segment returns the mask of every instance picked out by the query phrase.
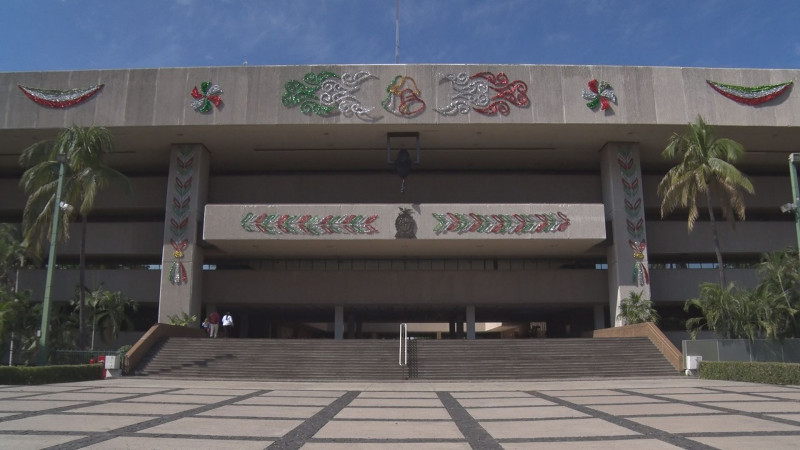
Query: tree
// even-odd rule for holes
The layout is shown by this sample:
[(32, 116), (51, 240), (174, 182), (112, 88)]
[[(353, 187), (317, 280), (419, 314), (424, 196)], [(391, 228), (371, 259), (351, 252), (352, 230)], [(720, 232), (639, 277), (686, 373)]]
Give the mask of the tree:
[[(111, 183), (119, 184), (128, 194), (132, 192), (130, 181), (123, 174), (103, 163), (103, 156), (112, 150), (112, 135), (106, 128), (94, 126), (87, 128), (74, 125), (61, 131), (55, 140), (38, 142), (25, 149), (20, 158), (20, 163), (28, 169), (23, 173), (20, 184), (28, 196), (23, 213), (23, 226), (25, 241), (28, 246), (40, 251), (52, 225), (60, 163), (59, 156), (64, 160), (65, 174), (61, 197), (64, 205), (77, 205), (77, 210), (66, 207), (59, 228), (61, 239), (69, 238), (69, 223), (76, 213), (80, 216), (81, 224), (80, 255), (80, 286), (85, 286), (85, 248), (87, 219), (99, 191)], [(85, 345), (84, 294), (81, 288), (79, 312), (79, 348)]]
[(632, 292), (625, 298), (619, 304), (620, 312), (617, 317), (623, 321), (626, 325), (649, 322), (658, 322), (659, 316), (650, 299), (645, 298), (642, 291), (639, 292)]
[(0, 226), (0, 287), (5, 288), (9, 292), (18, 292), (18, 280), (19, 270), (30, 265), (37, 259), (29, 251), (23, 241), (19, 227), (3, 222)]
[(104, 340), (109, 341), (115, 340), (123, 327), (132, 327), (132, 320), (127, 315), (129, 311), (134, 311), (138, 310), (138, 303), (130, 299), (125, 297), (119, 292), (111, 292), (100, 288), (91, 292), (87, 303), (91, 307), (93, 312), (92, 323), (92, 344), (91, 348), (94, 349), (94, 337), (96, 328), (100, 328)]
[(745, 220), (745, 206), (742, 190), (752, 194), (754, 190), (751, 181), (733, 165), (744, 153), (744, 147), (735, 141), (725, 138), (715, 138), (710, 127), (699, 115), (694, 123), (690, 123), (686, 135), (673, 134), (662, 154), (667, 159), (678, 159), (679, 163), (670, 169), (658, 185), (658, 195), (662, 198), (661, 211), (662, 218), (677, 208), (688, 208), (688, 231), (691, 232), (699, 215), (698, 208), (698, 196), (702, 195), (705, 200), (709, 217), (719, 272), (719, 285), (725, 287), (725, 276), (713, 205), (714, 197), (718, 199), (724, 217), (729, 220), (733, 220), (734, 216), (740, 220)]

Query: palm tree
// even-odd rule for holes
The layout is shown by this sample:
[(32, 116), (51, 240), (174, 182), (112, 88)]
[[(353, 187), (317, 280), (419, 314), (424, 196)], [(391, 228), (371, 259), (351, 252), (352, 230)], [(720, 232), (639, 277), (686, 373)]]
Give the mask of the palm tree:
[(26, 245), (24, 244), (19, 227), (8, 223), (2, 223), (0, 226), (0, 286), (4, 287), (9, 292), (18, 292), (18, 281), (20, 269), (30, 266), (36, 260), (35, 255), (31, 255)]
[[(32, 248), (40, 250), (52, 223), (60, 163), (59, 158), (64, 161), (65, 175), (61, 198), (65, 205), (77, 205), (77, 210), (68, 208), (61, 216), (60, 235), (62, 239), (68, 239), (68, 225), (76, 212), (80, 215), (81, 223), (80, 258), (80, 286), (85, 287), (85, 257), (86, 223), (98, 192), (110, 183), (117, 183), (128, 193), (132, 192), (130, 181), (121, 173), (104, 164), (102, 156), (112, 150), (112, 135), (106, 128), (94, 126), (87, 128), (74, 125), (61, 131), (54, 140), (38, 142), (25, 149), (20, 158), (20, 163), (28, 169), (23, 173), (20, 184), (28, 195), (23, 214), (23, 225), (25, 241)], [(81, 288), (79, 312), (79, 348), (85, 346), (84, 293)]]
[(620, 312), (616, 318), (623, 320), (626, 325), (649, 322), (658, 322), (659, 316), (650, 299), (645, 298), (642, 291), (639, 292), (632, 292), (620, 302)]
[(662, 198), (661, 213), (662, 218), (677, 208), (688, 208), (688, 231), (691, 232), (699, 215), (698, 208), (698, 195), (702, 194), (706, 201), (719, 271), (719, 281), (721, 286), (725, 286), (725, 277), (712, 200), (717, 197), (724, 217), (732, 221), (735, 215), (740, 221), (745, 219), (745, 207), (742, 190), (752, 194), (754, 190), (750, 180), (733, 165), (744, 153), (744, 147), (735, 141), (725, 138), (718, 139), (713, 136), (711, 128), (699, 115), (694, 123), (690, 123), (686, 135), (673, 134), (662, 154), (667, 159), (679, 159), (679, 163), (670, 169), (658, 185), (658, 195)]
[(92, 349), (94, 349), (94, 339), (95, 329), (98, 325), (103, 334), (104, 340), (111, 341), (116, 339), (123, 326), (132, 327), (132, 322), (127, 314), (130, 311), (134, 311), (138, 310), (138, 303), (130, 299), (125, 297), (119, 292), (110, 292), (100, 288), (91, 292), (88, 302), (91, 307), (93, 312), (92, 325)]

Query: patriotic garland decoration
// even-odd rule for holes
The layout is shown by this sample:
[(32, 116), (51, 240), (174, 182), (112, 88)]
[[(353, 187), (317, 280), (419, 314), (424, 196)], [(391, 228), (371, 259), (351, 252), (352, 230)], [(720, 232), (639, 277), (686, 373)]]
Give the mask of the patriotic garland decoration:
[(184, 256), (183, 252), (190, 243), (186, 237), (189, 221), (188, 213), (191, 200), (191, 189), (193, 181), (194, 163), (194, 155), (191, 149), (183, 148), (178, 151), (176, 159), (176, 175), (174, 179), (174, 192), (172, 200), (170, 223), (170, 242), (174, 250), (172, 255), (175, 259), (171, 265), (168, 277), (171, 284), (176, 285), (186, 284), (188, 280), (187, 272), (182, 260)]
[(379, 232), (372, 224), (378, 219), (378, 215), (365, 216), (356, 214), (342, 215), (328, 215), (323, 217), (308, 215), (291, 215), (261, 214), (257, 216), (252, 213), (247, 213), (242, 216), (241, 225), (244, 230), (250, 232), (259, 232), (274, 235), (286, 234), (315, 236), (337, 234), (374, 234)]
[(168, 275), (170, 282), (174, 285), (186, 284), (188, 280), (186, 270), (181, 260), (184, 256), (183, 251), (188, 245), (188, 240), (185, 239), (177, 243), (174, 239), (170, 239), (170, 242), (174, 250), (172, 256), (178, 260), (173, 261)]
[(354, 74), (344, 73), (340, 76), (330, 71), (323, 71), (318, 73), (309, 72), (303, 77), (303, 81), (291, 80), (285, 83), (282, 98), (282, 102), (285, 107), (293, 107), (300, 104), (300, 111), (305, 115), (315, 114), (322, 117), (326, 117), (340, 113), (346, 117), (354, 116), (365, 121), (377, 121), (382, 117), (375, 117), (369, 114), (375, 108), (362, 106), (360, 99), (356, 95), (363, 83), (370, 79), (379, 77), (365, 71), (361, 71)]
[(223, 92), (219, 85), (213, 84), (209, 81), (203, 81), (200, 86), (200, 90), (195, 86), (191, 92), (191, 96), (196, 100), (191, 101), (190, 105), (196, 112), (206, 113), (212, 111), (212, 104), (218, 108), (222, 102), (222, 100), (220, 96)]
[(647, 268), (647, 263), (643, 260), (645, 259), (644, 252), (646, 249), (646, 241), (633, 241), (629, 240), (629, 244), (633, 252), (633, 256), (635, 260), (633, 272), (632, 281), (638, 286), (644, 286), (649, 284), (649, 274)]
[(101, 84), (85, 88), (81, 88), (65, 90), (59, 90), (35, 88), (18, 85), (18, 88), (29, 98), (38, 104), (53, 108), (66, 108), (83, 102), (90, 98), (102, 89), (105, 84)]
[(613, 87), (605, 81), (599, 81), (594, 79), (588, 82), (589, 90), (584, 89), (582, 95), (584, 99), (589, 101), (586, 104), (588, 108), (594, 110), (599, 106), (601, 111), (604, 111), (610, 108), (610, 102), (617, 103), (617, 99)]
[(769, 101), (783, 94), (793, 85), (793, 81), (786, 82), (777, 84), (752, 87), (748, 87), (732, 85), (715, 82), (710, 80), (706, 80), (709, 86), (724, 96), (737, 102), (749, 105), (758, 105)]
[(433, 213), (433, 216), (438, 222), (433, 231), (438, 235), (449, 232), (454, 232), (459, 234), (470, 233), (497, 234), (522, 234), (564, 232), (570, 224), (569, 218), (563, 212), (536, 214), (496, 214), (486, 215), (470, 213), (466, 214), (448, 212), (443, 214)]
[(649, 285), (648, 263), (645, 256), (646, 242), (644, 238), (644, 221), (642, 203), (642, 197), (640, 189), (640, 181), (637, 171), (634, 156), (630, 151), (618, 152), (617, 161), (620, 170), (621, 180), (624, 196), (624, 208), (626, 216), (626, 223), (629, 245), (633, 251), (633, 265), (632, 282), (638, 286), (644, 286)]
[(491, 72), (482, 72), (469, 76), (464, 71), (463, 73), (442, 75), (441, 83), (450, 82), (452, 88), (455, 92), (450, 98), (450, 103), (442, 108), (433, 109), (443, 115), (467, 114), (472, 109), (477, 112), (488, 116), (492, 116), (497, 114), (506, 115), (510, 113), (509, 103), (519, 107), (528, 107), (530, 100), (527, 95), (528, 85), (520, 80), (510, 81), (506, 74), (499, 72), (495, 75)]

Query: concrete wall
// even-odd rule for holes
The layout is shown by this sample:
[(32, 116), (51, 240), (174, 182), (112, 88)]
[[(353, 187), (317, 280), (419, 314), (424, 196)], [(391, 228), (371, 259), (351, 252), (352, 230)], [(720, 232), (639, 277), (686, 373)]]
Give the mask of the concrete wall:
[[(141, 303), (158, 303), (159, 294), (160, 270), (87, 270), (86, 276), (87, 288), (94, 289), (101, 287), (109, 291), (120, 291), (127, 297)], [(79, 271), (75, 269), (58, 269), (54, 273), (52, 296), (54, 302), (67, 301), (73, 298), (74, 290), (79, 283)], [(25, 270), (20, 272), (20, 290), (30, 290), (34, 301), (42, 301), (46, 275), (45, 270)]]
[[(379, 105), (386, 95), (386, 87), (396, 75), (412, 76), (425, 96), (428, 107), (424, 113), (413, 119), (415, 123), (495, 123), (497, 118), (478, 115), (443, 116), (432, 110), (448, 105), (452, 90), (448, 83), (440, 83), (442, 75), (504, 70), (511, 79), (527, 82), (532, 100), (530, 106), (504, 118), (504, 123), (575, 124), (685, 124), (700, 114), (710, 123), (722, 125), (800, 126), (800, 96), (787, 96), (755, 115), (753, 108), (734, 106), (729, 99), (710, 91), (705, 80), (723, 80), (727, 83), (753, 86), (783, 82), (800, 78), (800, 71), (656, 67), (510, 65), (359, 65), (327, 66), (269, 66), (170, 68), (136, 70), (0, 73), (0, 128), (14, 129), (43, 128), (57, 129), (75, 124), (95, 124), (108, 127), (263, 124), (302, 125), (310, 123), (364, 123), (360, 118), (341, 115), (327, 118), (310, 117), (295, 111), (287, 115), (281, 101), (284, 84), (291, 80), (300, 80), (310, 71), (332, 70), (338, 73), (368, 72), (374, 76), (361, 85), (359, 92), (362, 104), (374, 108), (384, 124), (408, 123), (408, 119), (385, 113)], [(101, 92), (80, 108), (60, 110), (40, 107), (23, 95), (16, 85), (45, 88), (85, 87), (105, 83)], [(594, 78), (613, 81), (622, 106), (612, 115), (592, 114), (581, 101), (563, 102), (566, 97), (579, 96), (587, 81)], [(212, 80), (225, 90), (224, 103), (239, 105), (225, 114), (196, 114), (189, 105), (188, 93), (203, 80)]]
[[(414, 172), (407, 180), (409, 188), (401, 200), (411, 203), (602, 203), (599, 174), (573, 174), (567, 175), (541, 174), (526, 172), (515, 173), (491, 172), (455, 172)], [(212, 176), (209, 188), (209, 203), (239, 204), (334, 203), (397, 203), (401, 179), (393, 172), (388, 170), (382, 173), (358, 172), (347, 174), (325, 173), (276, 173), (260, 175)]]
[(555, 305), (606, 304), (606, 271), (596, 270), (482, 271), (331, 271), (204, 271), (204, 297), (218, 305), (230, 304), (319, 305), (331, 304), (352, 305), (480, 305), (509, 304), (524, 305), (545, 303)]

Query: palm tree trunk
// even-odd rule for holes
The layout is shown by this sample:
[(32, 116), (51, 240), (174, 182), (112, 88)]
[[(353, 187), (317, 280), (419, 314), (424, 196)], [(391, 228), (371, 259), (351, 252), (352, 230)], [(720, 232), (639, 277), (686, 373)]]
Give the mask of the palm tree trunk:
[(719, 241), (715, 217), (713, 210), (710, 189), (706, 189), (706, 197), (714, 246), (718, 266), (720, 287), (724, 288), (726, 284), (723, 261)]
[(84, 349), (86, 341), (84, 320), (85, 316), (85, 272), (86, 268), (85, 253), (85, 249), (87, 222), (86, 215), (81, 214), (81, 218), (82, 224), (81, 229), (81, 233), (79, 275), (79, 337), (78, 341), (79, 349)]

